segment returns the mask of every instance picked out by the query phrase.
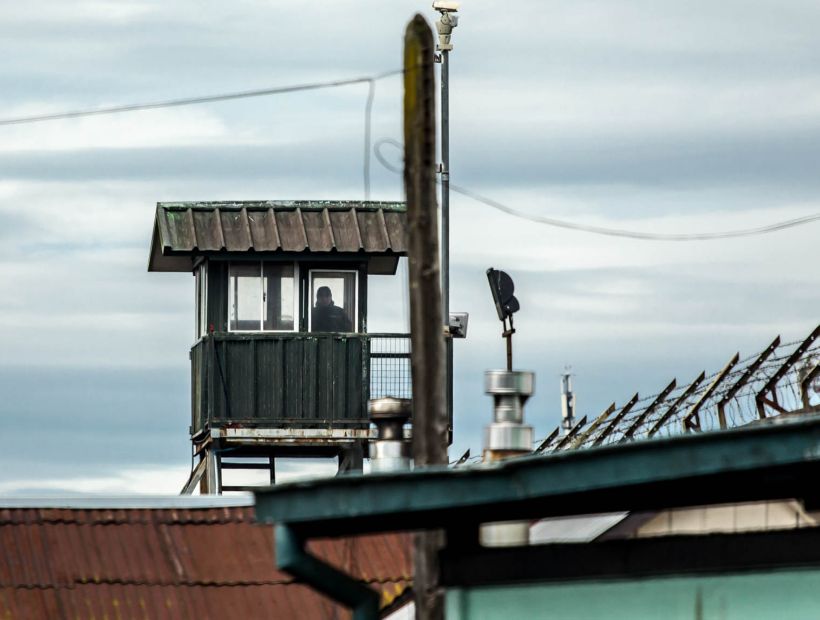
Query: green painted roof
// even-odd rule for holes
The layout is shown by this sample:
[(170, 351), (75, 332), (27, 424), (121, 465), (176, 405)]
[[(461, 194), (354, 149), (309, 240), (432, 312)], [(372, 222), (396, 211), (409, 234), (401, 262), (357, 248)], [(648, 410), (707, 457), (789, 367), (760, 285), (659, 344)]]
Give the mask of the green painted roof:
[(157, 207), (148, 271), (185, 271), (191, 268), (190, 257), (205, 254), (222, 253), (240, 255), (251, 252), (278, 253), (336, 253), (375, 256), (383, 255), (398, 256), (407, 255), (407, 225), (405, 204), (400, 202), (360, 201), (300, 201), (179, 202), (159, 203)]
[(486, 522), (632, 510), (651, 510), (678, 506), (802, 497), (812, 492), (820, 467), (820, 415), (811, 415), (737, 429), (537, 456), (521, 457), (486, 466), (428, 469), (390, 474), (351, 475), (275, 486), (257, 493), (257, 518), (286, 525), (309, 536), (333, 536), (342, 534), (443, 528), (464, 528)]

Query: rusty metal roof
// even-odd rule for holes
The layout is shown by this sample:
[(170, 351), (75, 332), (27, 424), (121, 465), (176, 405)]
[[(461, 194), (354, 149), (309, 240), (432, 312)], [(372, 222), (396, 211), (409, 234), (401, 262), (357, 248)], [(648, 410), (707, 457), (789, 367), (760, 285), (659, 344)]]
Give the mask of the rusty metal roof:
[[(273, 527), (256, 523), (252, 506), (193, 509), (126, 509), (0, 508), (0, 617), (21, 618), (175, 618), (186, 617), (209, 618), (308, 618), (348, 617), (348, 612), (275, 568)], [(410, 586), (412, 567), (409, 535), (371, 535), (341, 539), (312, 541), (310, 551), (380, 591), (383, 606), (388, 606)]]
[(403, 202), (303, 201), (248, 201), (244, 202), (202, 202), (158, 203), (148, 271), (191, 271), (191, 257), (199, 255), (265, 253), (336, 253), (369, 256), (405, 256), (407, 248), (406, 210)]

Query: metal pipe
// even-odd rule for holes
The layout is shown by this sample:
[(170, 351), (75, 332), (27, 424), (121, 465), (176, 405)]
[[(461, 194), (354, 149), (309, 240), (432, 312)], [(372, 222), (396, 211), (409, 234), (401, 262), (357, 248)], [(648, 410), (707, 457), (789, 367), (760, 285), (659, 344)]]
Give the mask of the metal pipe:
[[(485, 392), (494, 398), (493, 422), (485, 428), (485, 438), (484, 461), (489, 463), (529, 453), (533, 442), (533, 427), (524, 424), (524, 405), (534, 391), (534, 376), (533, 372), (492, 370), (485, 373)], [(490, 546), (503, 546), (524, 545), (529, 542), (529, 522), (503, 522), (483, 524), (480, 529), (480, 538), (483, 545)]]
[(370, 445), (370, 473), (379, 473), (409, 470), (411, 465), (410, 445), (404, 438), (404, 426), (410, 418), (412, 402), (408, 399), (387, 398), (370, 400), (370, 418), (377, 430), (377, 435)]
[[(450, 165), (449, 142), (449, 50), (443, 49), (441, 53), (440, 89), (441, 93), (441, 216), (441, 258), (442, 280), (442, 308), (445, 328), (449, 328), (450, 304), (450, 272), (449, 245), (450, 235), (449, 231)], [(448, 337), (446, 341), (446, 383), (446, 391), (448, 424), (452, 425), (453, 415), (453, 345), (452, 338)]]
[(376, 620), (379, 616), (379, 596), (376, 591), (343, 572), (317, 558), (305, 550), (305, 540), (287, 525), (278, 524), (275, 528), (275, 554), (277, 567), (309, 585), (319, 592), (353, 610), (353, 620)]
[(441, 170), (441, 209), (442, 227), (441, 231), (442, 239), (441, 256), (442, 278), (442, 305), (444, 321), (449, 325), (449, 195), (449, 167), (450, 163), (449, 150), (449, 51), (444, 49), (441, 53), (442, 57), (440, 79), (441, 99), (441, 155), (442, 159)]

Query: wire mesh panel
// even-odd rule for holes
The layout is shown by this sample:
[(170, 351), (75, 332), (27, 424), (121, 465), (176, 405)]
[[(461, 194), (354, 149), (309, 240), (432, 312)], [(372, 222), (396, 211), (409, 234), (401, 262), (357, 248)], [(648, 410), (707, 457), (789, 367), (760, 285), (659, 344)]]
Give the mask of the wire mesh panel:
[(388, 397), (410, 399), (412, 395), (410, 352), (410, 339), (409, 334), (371, 334), (369, 338), (370, 342), (370, 399)]

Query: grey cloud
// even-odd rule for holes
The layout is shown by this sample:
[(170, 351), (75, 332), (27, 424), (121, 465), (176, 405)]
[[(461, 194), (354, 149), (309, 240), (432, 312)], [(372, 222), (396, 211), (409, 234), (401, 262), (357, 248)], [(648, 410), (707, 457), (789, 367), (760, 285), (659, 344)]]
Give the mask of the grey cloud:
[[(671, 192), (693, 196), (692, 210), (753, 208), (770, 201), (816, 201), (820, 129), (812, 102), (819, 48), (817, 2), (710, 2), (662, 4), (646, 1), (629, 3), (489, 2), (464, 4), (452, 59), (453, 181), (483, 190), (502, 201), (563, 193), (580, 199), (594, 197), (613, 219), (646, 212), (690, 213), (680, 202), (662, 200)], [(271, 99), (198, 108), (225, 125), (227, 135), (271, 136), (278, 144), (217, 144), (201, 146), (0, 153), (0, 176), (9, 187), (38, 187), (19, 206), (3, 196), (0, 259), (6, 289), (0, 303), (2, 317), (22, 314), (45, 326), (55, 317), (75, 326), (7, 334), (0, 352), (0, 429), (14, 440), (0, 462), (0, 480), (92, 475), (145, 466), (188, 466), (189, 379), (186, 367), (193, 311), (191, 277), (145, 273), (152, 206), (158, 200), (360, 197), (363, 87)], [(10, 6), (0, 19), (2, 118), (16, 110), (73, 109), (364, 74), (399, 66), (404, 21), (420, 4), (375, 1), (287, 5), (265, 2), (156, 2), (128, 19), (84, 14), (62, 2)], [(732, 252), (767, 240), (727, 246), (719, 269), (696, 265), (669, 267), (546, 270), (536, 264), (502, 264), (515, 275), (523, 308), (517, 320), (516, 366), (537, 371), (537, 390), (527, 412), (541, 437), (558, 423), (557, 373), (572, 363), (581, 413), (595, 415), (612, 401), (657, 391), (674, 375), (681, 381), (722, 366), (735, 350), (751, 354), (781, 330), (786, 339), (801, 337), (816, 324), (817, 288), (809, 277), (796, 275), (774, 248), (755, 259), (777, 262), (783, 274), (760, 284), (748, 275), (756, 264), (732, 264)], [(453, 308), (471, 311), (470, 338), (456, 343), (456, 423), (454, 453), (481, 446), (481, 429), (490, 417), (490, 399), (482, 394), (482, 371), (504, 365), (504, 350), (481, 266), (460, 264), (460, 254), (476, 248), (453, 246)], [(145, 227), (112, 240), (107, 227), (63, 231), (38, 217), (71, 195), (73, 207), (103, 194), (114, 208), (145, 209)], [(374, 136), (400, 136), (401, 87), (397, 81), (379, 83)], [(372, 325), (393, 325), (403, 300), (401, 289), (384, 282), (373, 288)], [(374, 196), (400, 198), (402, 181), (373, 162)], [(117, 262), (104, 252), (89, 257), (89, 249), (136, 248), (139, 259)], [(692, 110), (660, 115), (664, 104), (687, 96)], [(605, 287), (610, 279), (637, 283), (633, 294)], [(817, 252), (808, 242), (806, 262)]]
[(186, 370), (146, 370), (97, 368), (69, 369), (62, 367), (17, 367), (0, 365), (0, 428), (9, 441), (0, 461), (0, 483), (16, 479), (53, 478), (87, 475), (104, 475), (121, 467), (186, 464), (188, 451), (187, 431), (190, 420)]
[[(689, 191), (735, 187), (742, 193), (754, 188), (780, 200), (817, 199), (820, 195), (820, 179), (812, 163), (820, 158), (820, 128), (806, 127), (786, 131), (768, 130), (717, 134), (635, 133), (628, 135), (558, 135), (535, 142), (516, 132), (504, 132), (504, 127), (494, 127), (478, 135), (464, 135), (455, 141), (453, 151), (453, 174), (463, 186), (476, 187), (512, 184), (522, 188), (620, 186)], [(21, 153), (0, 153), (0, 178), (8, 180), (94, 181), (141, 180), (221, 179), (225, 181), (295, 179), (312, 180), (326, 187), (361, 187), (362, 159), (359, 133), (353, 140), (347, 138), (305, 142), (296, 146), (268, 145), (229, 145), (112, 149), (87, 149), (72, 151), (32, 151)], [(396, 186), (398, 180), (393, 174), (380, 169), (375, 159), (372, 164), (378, 187)], [(385, 151), (388, 157), (401, 154)]]
[(86, 149), (66, 152), (46, 151), (9, 154), (0, 152), (0, 179), (50, 180), (61, 181), (142, 180), (147, 181), (214, 178), (229, 179), (267, 179), (300, 177), (322, 179), (324, 183), (352, 181), (360, 184), (362, 163), (361, 146), (337, 141), (289, 146), (228, 145), (114, 149)]
[(467, 134), (454, 141), (453, 171), (466, 183), (513, 184), (520, 186), (549, 186), (620, 185), (687, 190), (709, 187), (735, 186), (741, 189), (777, 186), (781, 194), (790, 197), (818, 197), (820, 181), (813, 162), (820, 158), (820, 128), (813, 126), (785, 129), (769, 128), (736, 132), (720, 131), (681, 133), (671, 128), (666, 134), (657, 131), (567, 135), (560, 131), (535, 141), (516, 128), (509, 132), (501, 125), (486, 129), (480, 136)]

